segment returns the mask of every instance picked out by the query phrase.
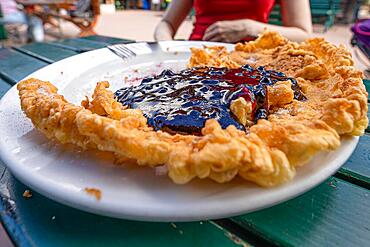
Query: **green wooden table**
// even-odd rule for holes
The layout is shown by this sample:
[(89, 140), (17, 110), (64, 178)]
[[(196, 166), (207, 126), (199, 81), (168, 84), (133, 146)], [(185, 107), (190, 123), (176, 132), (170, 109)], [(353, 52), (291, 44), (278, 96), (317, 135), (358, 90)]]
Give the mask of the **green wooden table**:
[[(4, 165), (0, 163), (0, 218), (14, 244), (18, 246), (153, 246), (236, 246), (240, 245), (269, 246), (370, 246), (370, 135), (366, 134), (361, 138), (358, 146), (350, 159), (336, 174), (320, 185), (308, 192), (294, 199), (268, 209), (232, 218), (209, 221), (186, 223), (153, 223), (122, 220), (99, 216), (74, 209), (52, 201), (35, 192), (29, 200), (21, 196), (27, 187), (19, 182), (9, 172)], [(98, 36), (91, 36), (86, 38), (68, 39), (56, 42), (28, 44), (20, 48), (0, 49), (0, 92), (1, 96), (19, 80), (34, 71), (56, 61), (76, 54), (105, 46), (109, 44), (134, 41)], [(364, 81), (370, 90), (370, 81)]]

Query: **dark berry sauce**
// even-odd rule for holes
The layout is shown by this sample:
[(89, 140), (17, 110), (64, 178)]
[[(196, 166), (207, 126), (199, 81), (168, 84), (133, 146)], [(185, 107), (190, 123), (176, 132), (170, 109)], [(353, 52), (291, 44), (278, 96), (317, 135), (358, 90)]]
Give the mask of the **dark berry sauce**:
[(261, 66), (255, 69), (248, 65), (236, 69), (218, 68), (209, 67), (186, 69), (176, 73), (170, 70), (164, 70), (160, 75), (144, 78), (140, 85), (120, 89), (115, 92), (117, 100), (130, 108), (136, 108), (141, 109), (148, 120), (148, 124), (156, 130), (162, 130), (170, 132), (195, 134), (199, 134), (207, 119), (216, 119), (224, 129), (230, 125), (235, 125), (238, 129), (245, 130), (244, 126), (237, 121), (237, 119), (230, 110), (230, 102), (242, 96), (248, 102), (252, 102), (252, 112), (251, 117), (256, 123), (258, 119), (267, 119), (268, 115), (268, 100), (266, 87), (273, 84), (278, 81), (290, 80), (291, 81), (295, 99), (300, 100), (305, 100), (305, 96), (301, 93), (298, 85), (295, 79), (287, 77), (282, 73), (265, 69)]

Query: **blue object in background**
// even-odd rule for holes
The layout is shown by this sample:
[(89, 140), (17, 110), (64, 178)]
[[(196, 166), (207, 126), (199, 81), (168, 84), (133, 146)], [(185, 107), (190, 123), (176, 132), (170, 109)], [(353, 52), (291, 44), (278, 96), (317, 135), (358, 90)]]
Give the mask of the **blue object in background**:
[(149, 0), (142, 0), (142, 3), (143, 9), (148, 10), (150, 9), (150, 4)]
[(357, 45), (366, 56), (370, 59), (370, 19), (368, 19), (363, 21), (359, 22), (352, 26), (351, 31), (352, 29), (353, 35), (352, 39), (351, 41), (352, 45)]

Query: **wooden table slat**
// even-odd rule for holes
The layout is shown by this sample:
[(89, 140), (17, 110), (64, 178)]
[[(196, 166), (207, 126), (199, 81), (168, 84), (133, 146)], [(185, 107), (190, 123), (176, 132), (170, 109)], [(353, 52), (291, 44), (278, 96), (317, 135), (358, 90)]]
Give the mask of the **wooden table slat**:
[(234, 222), (267, 240), (278, 245), (287, 246), (367, 246), (370, 241), (370, 191), (335, 178), (330, 178), (324, 183), (307, 193), (297, 198), (268, 209), (233, 218)]
[(20, 47), (16, 48), (12, 48), (18, 51), (26, 54), (33, 57), (48, 63), (52, 63), (59, 60), (78, 54), (77, 52), (52, 45), (48, 43), (33, 43)]
[(106, 47), (109, 44), (100, 42), (84, 39), (79, 38), (77, 39), (67, 39), (59, 41), (49, 43), (49, 44), (54, 45), (68, 49), (78, 52), (83, 52), (92, 50)]
[(82, 39), (88, 40), (95, 41), (108, 44), (112, 44), (127, 43), (131, 43), (135, 42), (134, 40), (126, 39), (117, 38), (105, 36), (97, 35), (92, 35), (94, 36), (89, 36), (81, 38)]
[(106, 46), (106, 45), (102, 43), (92, 42), (87, 40), (79, 39), (67, 39), (65, 40), (51, 42), (48, 44), (52, 45), (66, 49), (68, 49), (74, 51), (78, 53), (89, 51), (96, 49), (102, 48)]
[(18, 246), (23, 247), (31, 247), (32, 243), (31, 239), (26, 235), (22, 226), (17, 222), (16, 218), (16, 214), (14, 210), (15, 205), (16, 205), (14, 201), (9, 198), (10, 193), (8, 186), (8, 178), (10, 174), (6, 169), (4, 164), (0, 159), (0, 220), (12, 241)]
[(12, 85), (11, 85), (5, 81), (0, 78), (0, 98), (10, 89)]
[[(344, 165), (343, 167), (339, 169), (335, 176), (339, 178), (343, 179), (347, 181), (361, 186), (370, 189), (370, 123), (366, 130), (366, 134), (360, 138), (359, 143), (354, 152), (349, 159)], [(364, 84), (367, 85), (367, 90), (370, 90), (370, 80), (364, 80)], [(367, 114), (370, 120), (370, 104), (368, 104), (369, 110)]]
[(370, 103), (370, 79), (364, 79), (363, 81), (365, 85), (366, 89), (366, 91), (367, 91), (369, 95), (368, 96), (368, 100)]
[[(368, 104), (368, 109), (367, 116), (369, 120), (370, 121), (370, 104)], [(369, 123), (369, 124), (366, 130), (366, 132), (370, 134), (370, 122)]]
[[(342, 178), (355, 183), (360, 184), (365, 187), (370, 189), (370, 135), (365, 135), (361, 137), (360, 136), (360, 140), (356, 149), (348, 160), (343, 167), (338, 170), (337, 174)], [(358, 180), (357, 182), (353, 180)]]
[(49, 44), (72, 50), (76, 52), (83, 52), (92, 50), (106, 47), (107, 45), (121, 43), (132, 43), (133, 41), (125, 39), (113, 38), (108, 37), (104, 36), (87, 36), (89, 37), (71, 39), (67, 39), (49, 43)]
[[(27, 188), (8, 173), (6, 172), (7, 179), (2, 179), (7, 182), (6, 186), (10, 194), (11, 200), (16, 202), (16, 207), (12, 206), (10, 202), (2, 202), (14, 212), (9, 217), (16, 222), (10, 225), (20, 225), (24, 230), (22, 238), (29, 238), (34, 246), (43, 247), (51, 246), (55, 247), (94, 246), (164, 246), (210, 246), (235, 247), (245, 243), (232, 234), (208, 221), (184, 223), (159, 223), (141, 222), (117, 219), (90, 214), (55, 202), (35, 192), (32, 192), (32, 197), (26, 200), (22, 195)], [(1, 210), (2, 206), (0, 202), (0, 218), (10, 213)]]
[(14, 84), (36, 70), (41, 68), (49, 64), (42, 61), (24, 54), (7, 48), (2, 48), (4, 49), (0, 49), (0, 78), (1, 78), (11, 84)]

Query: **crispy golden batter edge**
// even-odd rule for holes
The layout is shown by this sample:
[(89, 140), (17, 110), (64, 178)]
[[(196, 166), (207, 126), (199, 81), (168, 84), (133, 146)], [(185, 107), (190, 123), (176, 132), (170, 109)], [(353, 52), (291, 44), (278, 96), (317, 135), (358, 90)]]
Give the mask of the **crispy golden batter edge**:
[[(222, 129), (216, 120), (208, 120), (202, 131), (203, 136), (199, 137), (190, 135), (173, 135), (160, 131), (154, 131), (142, 123), (141, 117), (137, 117), (138, 111), (132, 114), (132, 109), (126, 109), (118, 107), (108, 98), (112, 96), (110, 91), (104, 88), (108, 86), (107, 82), (98, 84), (93, 101), (97, 105), (92, 109), (99, 109), (100, 114), (107, 115), (115, 109), (119, 120), (99, 115), (85, 108), (68, 103), (62, 96), (57, 94), (57, 90), (51, 83), (33, 79), (29, 79), (21, 82), (17, 85), (23, 111), (31, 120), (37, 129), (51, 139), (55, 139), (62, 143), (72, 143), (83, 148), (96, 148), (100, 150), (114, 152), (117, 156), (136, 160), (139, 165), (150, 166), (167, 165), (169, 177), (176, 183), (185, 184), (195, 177), (202, 178), (210, 178), (219, 182), (226, 182), (232, 179), (238, 174), (245, 179), (263, 186), (273, 186), (291, 180), (295, 173), (295, 168), (290, 165), (284, 153), (277, 149), (266, 146), (257, 135), (253, 134), (248, 135), (232, 126)], [(88, 109), (90, 104), (83, 103)], [(100, 112), (103, 105), (105, 110)]]
[[(206, 49), (192, 50), (192, 56), (189, 62), (189, 67), (203, 66), (238, 67), (246, 63), (250, 63), (255, 66), (261, 65), (271, 69), (282, 71), (288, 75), (296, 78), (308, 99), (305, 103), (293, 100), (290, 104), (278, 107), (277, 102), (269, 102), (277, 105), (270, 114), (269, 121), (260, 121), (250, 129), (251, 133), (257, 134), (268, 146), (276, 148), (284, 152), (292, 165), (302, 165), (311, 158), (317, 151), (334, 149), (339, 146), (339, 135), (362, 135), (368, 124), (367, 113), (367, 93), (362, 81), (362, 72), (354, 68), (350, 53), (342, 46), (337, 47), (321, 38), (309, 39), (299, 44), (289, 41), (275, 32), (265, 31), (257, 40), (243, 44), (239, 43), (235, 47), (235, 51), (228, 53), (217, 53), (216, 46), (211, 53)], [(277, 85), (269, 89), (269, 93), (280, 92)], [(289, 97), (282, 95), (280, 102)], [(293, 133), (300, 131), (299, 135)]]
[[(338, 75), (343, 79), (341, 85), (334, 84), (334, 88), (347, 97), (338, 97), (338, 92), (333, 98), (337, 107), (336, 99), (344, 100), (347, 111), (340, 107), (339, 115), (347, 118), (345, 122), (352, 120), (353, 125), (346, 126), (341, 123), (332, 123), (323, 116), (331, 116), (324, 112), (320, 118), (305, 119), (304, 112), (297, 117), (282, 117), (275, 113), (271, 121), (262, 120), (251, 128), (251, 134), (247, 135), (231, 126), (223, 130), (215, 120), (209, 120), (204, 128), (202, 137), (176, 135), (172, 136), (160, 131), (154, 132), (146, 124), (146, 120), (139, 110), (127, 109), (116, 104), (113, 98), (113, 93), (105, 89), (110, 85), (106, 82), (98, 83), (92, 101), (86, 100), (83, 104), (86, 109), (72, 105), (56, 92), (56, 88), (49, 83), (33, 79), (21, 82), (18, 86), (20, 93), (22, 108), (37, 128), (48, 137), (56, 139), (63, 143), (73, 143), (79, 146), (114, 152), (117, 156), (137, 160), (138, 164), (152, 166), (167, 164), (170, 178), (177, 183), (186, 183), (195, 177), (204, 178), (208, 177), (219, 182), (229, 181), (237, 175), (263, 186), (273, 186), (288, 181), (293, 178), (295, 171), (294, 166), (303, 164), (319, 151), (336, 149), (340, 144), (338, 134), (361, 134), (367, 125), (366, 110), (364, 118), (363, 113), (368, 104), (363, 105), (363, 97), (366, 93), (359, 73), (351, 67), (352, 63), (345, 60), (340, 63), (338, 58), (336, 67), (317, 70), (317, 64), (308, 65), (308, 73), (300, 71), (303, 87), (309, 78), (318, 74), (333, 73)], [(320, 39), (313, 39), (301, 44), (302, 50), (296, 43), (291, 43), (275, 33), (267, 32), (258, 39), (243, 46), (249, 52), (254, 52), (258, 49), (281, 51), (288, 49), (288, 55), (311, 55), (317, 50), (315, 57), (336, 56), (348, 58), (346, 51), (341, 49), (337, 52), (326, 49), (312, 48), (313, 52), (304, 50), (305, 45), (308, 50), (321, 42), (328, 43)], [(214, 53), (221, 59), (210, 66), (220, 66), (235, 67), (240, 65), (232, 60), (237, 53), (230, 54), (219, 48), (212, 49), (202, 61), (214, 60)], [(197, 56), (193, 55), (189, 62), (195, 65), (210, 65), (208, 64), (196, 64)], [(358, 86), (358, 90), (348, 89), (348, 84)], [(203, 55), (204, 51), (197, 49), (196, 52)], [(289, 105), (299, 105), (298, 101)], [(354, 91), (355, 95), (347, 95)], [(241, 49), (238, 44), (235, 49)], [(313, 61), (309, 57), (308, 62)]]
[[(240, 57), (251, 57), (257, 60), (255, 65), (262, 65), (282, 71), (291, 76), (298, 78), (302, 82), (304, 87), (317, 89), (319, 91), (312, 91), (312, 96), (317, 93), (321, 94), (322, 98), (317, 97), (313, 97), (312, 101), (316, 101), (315, 111), (320, 115), (320, 119), (336, 130), (338, 134), (362, 135), (368, 124), (367, 113), (367, 93), (362, 81), (363, 77), (362, 72), (353, 67), (353, 61), (349, 52), (342, 46), (337, 47), (321, 38), (313, 38), (299, 44), (294, 42), (290, 42), (286, 39), (275, 32), (265, 31), (257, 40), (243, 44), (237, 44), (234, 52), (229, 53), (225, 52), (217, 53), (216, 46), (211, 53), (207, 49), (193, 51), (192, 57), (189, 62), (189, 67), (200, 66), (215, 66), (236, 67), (241, 66), (243, 62), (249, 61)], [(207, 59), (202, 58), (207, 55)]]

